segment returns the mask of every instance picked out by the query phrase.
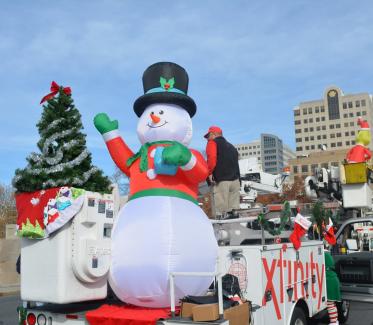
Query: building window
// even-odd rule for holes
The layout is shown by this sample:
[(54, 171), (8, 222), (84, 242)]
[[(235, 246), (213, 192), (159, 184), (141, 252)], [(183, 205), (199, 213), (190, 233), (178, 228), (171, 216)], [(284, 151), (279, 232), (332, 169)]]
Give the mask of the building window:
[(345, 136), (349, 136), (349, 132), (347, 132), (349, 131), (345, 132)]
[(355, 105), (356, 107), (360, 107), (360, 101), (355, 101)]
[(321, 117), (321, 121), (325, 121), (325, 117)]
[(308, 121), (307, 119), (303, 119), (305, 120), (303, 121), (305, 124), (309, 122)]
[(305, 141), (309, 141), (309, 137), (305, 137)]
[(336, 128), (340, 128), (341, 126), (339, 123), (335, 125)]
[(351, 131), (351, 136), (354, 136), (355, 135), (355, 131)]
[(351, 142), (351, 145), (355, 145), (355, 141), (353, 139)]
[(307, 173), (308, 171), (308, 165), (302, 165), (301, 168), (302, 173)]
[(352, 108), (353, 107), (352, 102), (348, 102), (348, 108)]
[(312, 132), (314, 131), (314, 128), (312, 127), (310, 127), (309, 131)]
[(310, 140), (313, 141), (314, 140), (314, 136), (310, 136)]
[(313, 118), (310, 118), (309, 121), (309, 123), (313, 123)]
[(329, 120), (340, 119), (339, 104), (338, 92), (335, 90), (330, 90), (327, 95), (328, 108), (329, 116)]
[(361, 106), (366, 106), (366, 100), (361, 100)]
[(314, 150), (315, 149), (315, 145), (311, 145), (311, 150)]
[(332, 125), (329, 125), (329, 129), (334, 129), (334, 124), (330, 124)]
[(354, 122), (350, 122), (350, 126), (354, 126)]
[(302, 132), (301, 129), (295, 129), (295, 133), (297, 134)]
[(298, 166), (293, 166), (293, 172), (294, 174), (298, 173)]
[(305, 127), (304, 132), (308, 132), (308, 128), (306, 128)]
[(319, 131), (320, 131), (321, 127), (319, 126), (317, 126), (316, 130)]
[(315, 108), (315, 113), (319, 113), (319, 107), (317, 105)]
[(302, 138), (296, 138), (296, 142), (302, 142)]
[(337, 162), (331, 162), (330, 165), (336, 167), (340, 166), (339, 165), (339, 163)]
[(343, 109), (347, 109), (347, 103), (345, 102), (343, 102)]
[(341, 133), (336, 133), (336, 136), (337, 138), (342, 136)]
[(357, 116), (361, 116), (361, 112), (357, 112), (356, 115)]
[(318, 167), (318, 164), (312, 164), (311, 167), (311, 172), (313, 172), (313, 174)]
[(318, 116), (316, 119), (316, 122), (320, 122), (320, 118)]
[(348, 122), (346, 122), (345, 124), (344, 122), (344, 127), (348, 127)]
[(312, 114), (312, 108), (310, 108), (312, 107), (308, 108), (308, 114)]
[(335, 134), (330, 134), (330, 138), (335, 138)]
[(343, 115), (344, 118), (348, 118), (348, 114), (346, 113), (344, 114)]
[(321, 166), (321, 168), (328, 168), (329, 167), (328, 163), (322, 163)]
[(353, 117), (355, 115), (353, 113), (349, 113), (349, 117)]
[(321, 140), (321, 135), (318, 135), (317, 138), (317, 140)]
[(323, 137), (323, 139), (327, 139), (327, 135), (325, 134), (321, 137)]
[(322, 127), (322, 130), (326, 130), (326, 126), (324, 124)]
[(307, 150), (309, 150), (309, 146), (308, 145), (304, 148)]
[(294, 116), (299, 116), (300, 114), (300, 110), (298, 109), (299, 110), (294, 110)]
[(307, 115), (307, 108), (303, 108), (303, 115)]
[(350, 145), (350, 141), (347, 141), (345, 142), (348, 147)]
[(303, 147), (301, 146), (297, 147), (296, 146), (296, 151), (302, 151), (303, 149)]
[(331, 147), (336, 147), (336, 143), (331, 143)]
[(324, 106), (321, 106), (320, 109), (321, 112), (325, 112), (325, 110)]
[(366, 111), (362, 111), (362, 115), (364, 116), (368, 113)]
[(337, 146), (340, 147), (342, 146), (342, 142), (337, 142)]

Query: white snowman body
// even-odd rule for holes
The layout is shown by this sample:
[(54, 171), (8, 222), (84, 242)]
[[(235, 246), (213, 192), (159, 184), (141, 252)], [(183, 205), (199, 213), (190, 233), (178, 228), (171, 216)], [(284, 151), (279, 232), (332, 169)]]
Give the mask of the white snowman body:
[[(121, 209), (116, 219), (112, 234), (112, 260), (109, 278), (110, 284), (118, 298), (127, 303), (147, 307), (166, 307), (170, 305), (169, 279), (170, 272), (178, 271), (211, 272), (215, 271), (217, 254), (217, 244), (211, 223), (203, 211), (199, 206), (188, 200), (176, 197), (164, 196), (146, 196), (131, 200)], [(177, 141), (188, 147), (192, 136), (192, 123), (189, 115), (183, 108), (170, 104), (153, 104), (148, 107), (141, 116), (138, 123), (137, 133), (141, 143), (160, 141)], [(206, 277), (180, 277), (175, 280), (176, 302), (186, 295), (199, 295), (205, 293), (213, 279)], [(159, 118), (149, 118), (154, 115)]]

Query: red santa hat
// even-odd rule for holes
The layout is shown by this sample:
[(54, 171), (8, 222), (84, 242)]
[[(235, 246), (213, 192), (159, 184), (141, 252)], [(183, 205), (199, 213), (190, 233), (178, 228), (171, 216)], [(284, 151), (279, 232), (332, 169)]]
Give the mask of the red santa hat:
[(367, 121), (360, 118), (359, 118), (357, 122), (360, 126), (360, 130), (370, 130), (370, 129), (369, 125)]

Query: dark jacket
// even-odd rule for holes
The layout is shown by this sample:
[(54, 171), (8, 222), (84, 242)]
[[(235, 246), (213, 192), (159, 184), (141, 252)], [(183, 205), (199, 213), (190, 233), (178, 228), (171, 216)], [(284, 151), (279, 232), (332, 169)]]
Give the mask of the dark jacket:
[(217, 146), (217, 155), (216, 164), (215, 168), (213, 172), (213, 177), (216, 182), (227, 181), (232, 181), (240, 178), (239, 166), (238, 161), (238, 152), (236, 148), (223, 137), (222, 136), (214, 139)]

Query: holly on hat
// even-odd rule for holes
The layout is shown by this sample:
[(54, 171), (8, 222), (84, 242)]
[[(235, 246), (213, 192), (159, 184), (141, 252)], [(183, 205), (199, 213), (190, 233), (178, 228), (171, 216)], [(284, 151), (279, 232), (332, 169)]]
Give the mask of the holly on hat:
[(146, 108), (150, 105), (156, 103), (166, 103), (178, 105), (187, 111), (192, 118), (196, 112), (196, 105), (193, 99), (187, 95), (188, 89), (189, 78), (185, 69), (177, 64), (170, 62), (158, 62), (148, 67), (145, 71), (142, 78), (144, 94), (137, 99), (134, 104), (134, 110), (137, 116), (140, 117)]
[(366, 130), (370, 130), (370, 129), (369, 125), (367, 121), (360, 118), (359, 118), (357, 122), (360, 126), (360, 129), (361, 131)]

